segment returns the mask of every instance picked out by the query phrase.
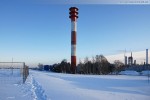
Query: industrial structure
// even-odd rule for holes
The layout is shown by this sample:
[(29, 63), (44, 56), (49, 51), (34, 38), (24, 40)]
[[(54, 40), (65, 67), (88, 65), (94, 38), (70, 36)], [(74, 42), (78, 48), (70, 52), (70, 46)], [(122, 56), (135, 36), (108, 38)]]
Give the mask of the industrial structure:
[[(145, 56), (143, 60), (143, 56), (142, 59), (139, 60), (142, 60), (141, 64), (137, 64), (137, 61), (135, 59), (133, 59), (134, 58), (131, 51), (131, 56), (128, 57), (124, 55), (124, 60), (126, 61), (124, 63), (125, 64), (125, 69), (124, 70), (134, 70), (139, 72), (141, 72), (141, 71), (149, 70), (150, 68), (149, 67), (150, 67), (150, 64), (148, 63), (148, 49), (147, 48), (144, 56)], [(127, 60), (129, 60), (127, 61)], [(146, 59), (145, 59), (146, 58)], [(128, 63), (127, 63), (128, 62)]]
[[(124, 64), (125, 66), (130, 65), (136, 65), (137, 63), (135, 59), (133, 59), (132, 53), (131, 51), (131, 56), (127, 57), (124, 53)], [(149, 64), (148, 61), (148, 49), (146, 49), (146, 53), (144, 54), (146, 54), (145, 59), (143, 59), (142, 58), (142, 62), (144, 60), (143, 64), (144, 65), (148, 65)]]
[(131, 51), (131, 55), (132, 56), (128, 57), (128, 65), (132, 65), (133, 64), (133, 60), (132, 53)]
[(127, 56), (124, 56), (125, 61), (125, 65), (127, 65)]
[(148, 49), (146, 49), (146, 65), (148, 65)]
[(72, 73), (75, 73), (76, 67), (76, 40), (77, 28), (77, 24), (78, 12), (78, 8), (74, 7), (72, 7), (68, 10), (70, 10), (69, 14), (70, 14), (69, 18), (71, 19), (71, 67)]

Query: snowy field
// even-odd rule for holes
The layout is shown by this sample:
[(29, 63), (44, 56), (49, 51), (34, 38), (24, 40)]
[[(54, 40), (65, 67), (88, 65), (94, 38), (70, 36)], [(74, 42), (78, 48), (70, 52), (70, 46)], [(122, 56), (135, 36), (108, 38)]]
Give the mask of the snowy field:
[(81, 75), (63, 74), (46, 72), (36, 71), (30, 70), (30, 74), (25, 84), (18, 82), (17, 81), (3, 84), (1, 81), (0, 86), (0, 100), (150, 100), (150, 83), (148, 83), (148, 79), (147, 76), (123, 75)]

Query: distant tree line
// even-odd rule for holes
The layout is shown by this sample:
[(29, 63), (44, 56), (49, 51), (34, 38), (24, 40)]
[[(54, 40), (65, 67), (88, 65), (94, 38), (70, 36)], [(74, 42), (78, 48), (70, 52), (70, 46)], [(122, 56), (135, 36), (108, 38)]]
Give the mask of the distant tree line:
[[(96, 74), (100, 75), (103, 74), (101, 75), (106, 74), (110, 74), (115, 72), (117, 74), (122, 70), (123, 70), (124, 67), (122, 66), (124, 66), (122, 62), (118, 60), (114, 61), (114, 64), (110, 64), (106, 58), (102, 55), (95, 55), (97, 56), (93, 57), (92, 58), (90, 61), (88, 57), (85, 57), (83, 61), (80, 60), (79, 63), (76, 68), (76, 73), (81, 74)], [(62, 63), (59, 63), (51, 65), (47, 65), (39, 64), (38, 67), (39, 70), (43, 70), (55, 72), (60, 73), (72, 73), (71, 70), (71, 64), (69, 62), (68, 63), (66, 59), (64, 59), (60, 62)]]
[(38, 68), (39, 70), (44, 71), (42, 70), (49, 71), (60, 73), (71, 73), (71, 64), (66, 61), (68, 60), (64, 59), (60, 62), (62, 63), (58, 63), (51, 65), (44, 65), (39, 63)]
[(81, 74), (107, 74), (113, 71), (113, 67), (107, 60), (103, 55), (97, 55), (94, 57), (92, 57), (92, 60), (88, 60), (90, 59), (87, 57), (83, 60), (85, 61), (83, 63), (80, 59), (78, 66), (77, 67), (77, 72)]
[[(126, 70), (132, 70), (140, 72), (144, 70), (148, 70), (150, 69), (150, 65), (132, 65), (132, 66), (127, 65), (125, 66), (120, 60), (116, 60), (112, 63), (114, 64), (109, 63), (107, 59), (102, 55), (96, 55), (95, 57), (91, 57), (90, 59), (87, 57), (84, 58), (84, 60), (79, 60), (79, 62), (77, 66), (76, 67), (76, 73), (81, 74), (96, 74), (100, 75), (111, 74), (119, 74), (121, 71)], [(60, 73), (72, 73), (71, 70), (71, 64), (65, 59), (64, 59), (59, 63), (58, 63), (51, 65), (44, 65), (39, 63), (38, 67), (38, 71), (39, 70), (43, 71), (42, 70), (55, 72)]]

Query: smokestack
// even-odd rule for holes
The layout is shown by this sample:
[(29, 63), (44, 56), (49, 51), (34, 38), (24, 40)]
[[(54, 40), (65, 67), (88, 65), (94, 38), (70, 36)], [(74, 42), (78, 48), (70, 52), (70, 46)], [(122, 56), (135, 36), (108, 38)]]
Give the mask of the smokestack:
[(134, 60), (134, 65), (136, 65), (136, 60)]
[(131, 66), (133, 64), (133, 60), (132, 53), (131, 51)]
[(127, 56), (123, 56), (125, 57), (125, 65), (127, 65)]
[(71, 65), (72, 73), (75, 74), (76, 64), (76, 37), (77, 31), (76, 33), (77, 29), (77, 26), (76, 28), (77, 24), (78, 12), (78, 8), (74, 7), (72, 7), (69, 9), (70, 11), (69, 15), (70, 14), (69, 18), (71, 19)]
[(148, 63), (148, 49), (146, 49), (146, 66)]

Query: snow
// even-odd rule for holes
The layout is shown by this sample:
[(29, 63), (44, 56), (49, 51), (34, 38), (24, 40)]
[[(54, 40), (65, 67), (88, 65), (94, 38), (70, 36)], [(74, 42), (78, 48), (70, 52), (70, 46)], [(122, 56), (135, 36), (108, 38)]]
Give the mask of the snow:
[(150, 71), (148, 70), (143, 71), (141, 72), (143, 76), (144, 75), (148, 75), (146, 76), (150, 75)]
[(32, 100), (31, 96), (29, 95), (24, 95), (26, 94), (22, 91), (22, 87), (21, 85), (23, 81), (20, 71), (20, 69), (12, 69), (14, 70), (10, 69), (0, 69), (0, 100), (10, 100), (8, 99), (15, 100)]
[(45, 90), (45, 95), (47, 96), (47, 100), (72, 100), (113, 100), (111, 99), (118, 100), (149, 100), (150, 98), (150, 84), (148, 84), (147, 79), (147, 77), (143, 76), (135, 76), (115, 75), (80, 75), (62, 74), (54, 73), (44, 72), (46, 73), (41, 72), (31, 71), (32, 74), (35, 80), (41, 85), (43, 90)]
[(15, 100), (150, 100), (150, 83), (148, 83), (147, 76), (123, 75), (82, 75), (74, 74), (76, 75), (70, 74), (54, 73), (50, 72), (38, 71), (30, 70), (30, 74), (27, 79), (25, 84), (17, 83), (10, 83), (4, 84), (0, 83), (0, 100), (6, 100), (10, 99)]
[(122, 71), (118, 74), (125, 75), (140, 75), (140, 73), (136, 71), (128, 70), (126, 71)]
[(127, 71), (122, 71), (118, 74), (123, 75), (132, 75), (136, 76), (141, 75), (146, 76), (150, 75), (150, 71), (148, 70), (147, 70), (140, 72), (129, 70), (125, 70)]

